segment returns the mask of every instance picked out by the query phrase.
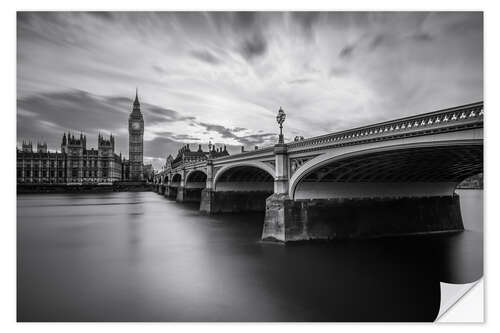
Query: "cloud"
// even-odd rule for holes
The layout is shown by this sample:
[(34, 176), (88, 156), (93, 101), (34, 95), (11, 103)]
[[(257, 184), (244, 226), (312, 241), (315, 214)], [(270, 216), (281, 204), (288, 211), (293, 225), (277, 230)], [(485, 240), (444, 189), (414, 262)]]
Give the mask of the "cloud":
[[(240, 145), (247, 146), (259, 145), (268, 144), (275, 141), (274, 139), (278, 136), (274, 133), (264, 133), (254, 134), (239, 136), (234, 133), (234, 128), (233, 130), (220, 125), (199, 122), (198, 124), (204, 127), (207, 131), (212, 132), (218, 133), (222, 138), (232, 139), (240, 144)], [(235, 132), (239, 132), (239, 128), (238, 130)]]
[(349, 74), (349, 70), (347, 68), (343, 67), (332, 67), (329, 72), (329, 76), (331, 77), (335, 76), (340, 77), (345, 76)]
[(292, 12), (292, 17), (301, 27), (303, 31), (305, 36), (310, 38), (313, 37), (313, 30), (314, 26), (319, 20), (320, 16), (320, 12)]
[(370, 49), (374, 50), (384, 43), (385, 42), (387, 38), (385, 35), (379, 34), (374, 37), (370, 43)]
[(180, 112), (170, 109), (165, 108), (155, 105), (148, 103), (141, 103), (141, 110), (144, 114), (144, 117), (148, 119), (148, 122), (152, 123), (156, 123), (168, 121), (168, 122), (185, 121), (193, 120), (196, 118), (192, 116), (184, 116), (180, 114)]
[(434, 39), (429, 33), (425, 33), (422, 32), (418, 33), (417, 33), (411, 36), (414, 40), (421, 42), (426, 42), (431, 41)]
[(302, 78), (300, 78), (298, 79), (289, 80), (288, 83), (290, 84), (305, 84), (309, 83), (313, 81), (312, 79)]
[(244, 40), (240, 47), (241, 54), (248, 60), (252, 60), (265, 54), (267, 49), (267, 44), (265, 38), (260, 34), (256, 33), (251, 37)]
[(112, 12), (98, 11), (91, 11), (85, 13), (96, 17), (103, 20), (107, 21), (111, 21), (115, 18), (114, 17)]
[(215, 56), (213, 54), (206, 50), (193, 50), (190, 52), (193, 57), (201, 61), (214, 65), (218, 65), (221, 61)]
[(219, 125), (206, 123), (202, 122), (197, 123), (208, 131), (215, 132), (221, 135), (222, 137), (223, 138), (227, 138), (236, 139), (239, 137), (234, 134), (232, 130), (223, 126)]
[(243, 131), (247, 131), (248, 129), (241, 127), (236, 127), (232, 129), (232, 132), (235, 133)]
[(345, 59), (351, 58), (353, 54), (354, 48), (355, 50), (355, 45), (345, 45), (347, 46), (343, 47), (339, 54), (339, 57)]
[(245, 30), (249, 29), (253, 27), (257, 19), (257, 13), (253, 12), (235, 12), (233, 18), (233, 23), (235, 27), (239, 30)]

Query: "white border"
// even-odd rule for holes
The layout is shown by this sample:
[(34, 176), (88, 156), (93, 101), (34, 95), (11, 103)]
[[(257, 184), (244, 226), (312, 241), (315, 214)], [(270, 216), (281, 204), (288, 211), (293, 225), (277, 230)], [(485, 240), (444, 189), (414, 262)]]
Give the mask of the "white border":
[[(16, 36), (16, 10), (218, 10), (416, 10), (485, 10), (485, 36), (485, 104), (486, 108), (485, 135), (486, 139), (485, 164), (486, 193), (485, 198), (485, 282), (487, 293), (486, 318), (488, 329), (500, 330), (498, 316), (498, 289), (499, 279), (497, 259), (495, 253), (499, 253), (497, 237), (500, 237), (499, 227), (500, 221), (494, 214), (500, 198), (497, 194), (499, 187), (498, 140), (500, 121), (499, 95), (500, 85), (498, 81), (500, 56), (498, 44), (500, 28), (500, 14), (498, 1), (463, 1), (459, 0), (447, 1), (428, 0), (412, 1), (358, 1), (354, 0), (330, 2), (316, 0), (300, 1), (282, 1), (254, 0), (238, 4), (234, 1), (191, 1), (187, 0), (171, 3), (163, 1), (132, 1), (126, 0), (113, 2), (100, 0), (74, 1), (32, 1), (2, 2), (1, 18), (2, 50), (1, 72), (2, 110), (2, 124), (1, 139), (4, 157), (0, 167), (2, 178), (2, 209), (0, 249), (2, 269), (0, 276), (0, 315), (2, 332), (9, 332), (13, 330), (40, 332), (88, 332), (113, 331), (128, 332), (137, 330), (162, 331), (173, 329), (183, 331), (200, 330), (218, 332), (245, 332), (286, 330), (288, 332), (304, 332), (304, 330), (330, 331), (340, 328), (347, 331), (351, 331), (365, 328), (371, 332), (402, 331), (417, 331), (432, 329), (457, 332), (466, 329), (478, 329), (477, 325), (460, 325), (456, 324), (438, 325), (379, 324), (375, 325), (359, 324), (214, 324), (206, 325), (190, 324), (16, 324), (16, 291), (15, 284), (16, 258), (15, 254), (16, 238), (15, 222), (16, 218), (15, 181), (16, 103)], [(489, 262), (490, 253), (493, 259)]]

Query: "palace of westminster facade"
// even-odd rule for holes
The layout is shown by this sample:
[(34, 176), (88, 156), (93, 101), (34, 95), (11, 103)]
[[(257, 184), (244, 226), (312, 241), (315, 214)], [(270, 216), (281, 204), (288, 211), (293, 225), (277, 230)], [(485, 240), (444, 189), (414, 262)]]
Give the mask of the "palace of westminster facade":
[(35, 152), (31, 142), (22, 142), (22, 149), (17, 148), (17, 184), (111, 184), (117, 181), (142, 181), (148, 176), (144, 176), (143, 153), (143, 144), (144, 122), (137, 93), (136, 94), (133, 109), (129, 116), (129, 160), (124, 159), (120, 154), (115, 154), (115, 139), (111, 134), (109, 139), (98, 134), (98, 147), (87, 149), (86, 142), (86, 136), (82, 134), (76, 137), (70, 133), (63, 133), (60, 152), (49, 152), (46, 143), (42, 144), (38, 143)]

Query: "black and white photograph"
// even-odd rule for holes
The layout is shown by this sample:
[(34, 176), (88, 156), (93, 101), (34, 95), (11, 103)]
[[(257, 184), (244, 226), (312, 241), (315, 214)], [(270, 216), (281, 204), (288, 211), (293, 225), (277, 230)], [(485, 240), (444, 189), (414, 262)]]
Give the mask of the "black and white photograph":
[[(111, 10), (42, 10), (19, 9), (15, 12), (16, 110), (5, 110), (15, 116), (16, 157), (15, 231), (16, 319), (18, 323), (46, 322), (277, 323), (483, 322), (483, 216), (485, 115), (497, 111), (483, 105), (484, 12), (479, 8), (473, 11), (317, 10), (195, 10)], [(452, 316), (453, 308), (473, 290), (480, 300), (462, 315)]]

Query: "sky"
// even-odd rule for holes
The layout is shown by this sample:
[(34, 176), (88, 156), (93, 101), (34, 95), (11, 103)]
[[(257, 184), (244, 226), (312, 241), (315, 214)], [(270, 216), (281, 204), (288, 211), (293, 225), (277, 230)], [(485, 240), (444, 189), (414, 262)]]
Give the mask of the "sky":
[(17, 16), (17, 145), (26, 140), (47, 142), (50, 150), (59, 150), (63, 132), (86, 133), (88, 147), (97, 147), (97, 133), (116, 135), (116, 152), (128, 157), (128, 118), (137, 87), (145, 122), (144, 147), (145, 162), (159, 169), (169, 154), (175, 155), (179, 147), (188, 143), (193, 150), (209, 142), (226, 145), (233, 154), (243, 146), (249, 149), (275, 144), (279, 130), (275, 118), (279, 107), (288, 114), (284, 126), (285, 140), (292, 140), (296, 136), (310, 137), (378, 122), (483, 100), (483, 15), (479, 12), (134, 12), (19, 12)]

